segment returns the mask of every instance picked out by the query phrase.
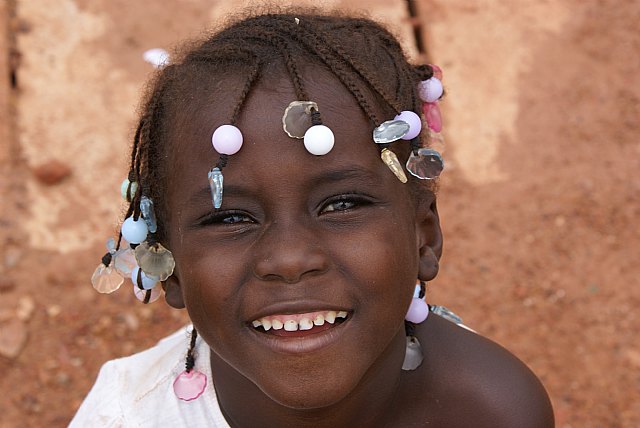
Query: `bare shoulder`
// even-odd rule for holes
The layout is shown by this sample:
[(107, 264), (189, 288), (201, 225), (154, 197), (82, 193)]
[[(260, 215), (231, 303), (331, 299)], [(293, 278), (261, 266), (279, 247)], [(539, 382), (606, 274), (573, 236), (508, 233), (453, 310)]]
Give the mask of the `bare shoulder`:
[(420, 377), (421, 391), (426, 394), (425, 401), (431, 410), (444, 418), (431, 426), (456, 426), (493, 427), (546, 428), (554, 426), (554, 418), (549, 398), (542, 384), (532, 371), (520, 360), (501, 346), (479, 335), (464, 329), (438, 316), (430, 316), (426, 322), (420, 325), (417, 333), (425, 352), (425, 362)]

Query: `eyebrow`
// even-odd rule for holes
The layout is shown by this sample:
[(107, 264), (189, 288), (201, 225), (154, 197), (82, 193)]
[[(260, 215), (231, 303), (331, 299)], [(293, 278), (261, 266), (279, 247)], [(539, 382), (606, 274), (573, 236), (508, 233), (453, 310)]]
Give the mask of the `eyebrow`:
[[(367, 169), (357, 166), (352, 167), (323, 171), (316, 176), (309, 179), (317, 187), (333, 183), (345, 181), (356, 181), (366, 184), (370, 184), (376, 181), (378, 177), (374, 173)], [(211, 200), (211, 191), (208, 185), (198, 190), (192, 197), (188, 199), (187, 204), (192, 205), (198, 205)], [(225, 183), (224, 188), (224, 194), (228, 195), (230, 194), (238, 196), (248, 195), (252, 194), (251, 190), (243, 186)]]
[(326, 184), (349, 180), (354, 180), (369, 183), (376, 180), (377, 178), (376, 174), (367, 169), (357, 166), (351, 166), (351, 167), (332, 170), (324, 171), (314, 178), (313, 182), (317, 184)]
[[(206, 201), (211, 202), (212, 198), (211, 189), (209, 185), (202, 187), (187, 200), (186, 204), (195, 206), (200, 205)], [(240, 186), (224, 183), (224, 194), (245, 195), (250, 193), (246, 188)]]

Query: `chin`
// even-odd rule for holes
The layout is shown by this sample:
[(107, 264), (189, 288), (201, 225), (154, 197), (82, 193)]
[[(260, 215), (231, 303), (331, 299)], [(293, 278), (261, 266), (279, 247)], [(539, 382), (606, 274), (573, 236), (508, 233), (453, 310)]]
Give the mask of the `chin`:
[[(252, 378), (252, 382), (272, 401), (286, 408), (302, 411), (327, 408), (338, 404), (346, 399), (358, 389), (367, 373), (366, 364), (353, 364), (349, 364), (339, 359), (333, 361), (325, 355), (321, 360), (315, 359), (303, 359), (297, 364), (290, 361), (287, 367), (279, 366), (264, 367), (261, 375)], [(273, 376), (263, 376), (270, 372)]]
[(308, 411), (323, 409), (333, 406), (341, 402), (347, 398), (356, 386), (347, 385), (334, 382), (330, 384), (319, 385), (316, 378), (316, 382), (301, 384), (299, 388), (293, 388), (268, 390), (261, 388), (263, 392), (273, 401), (282, 406), (293, 410)]

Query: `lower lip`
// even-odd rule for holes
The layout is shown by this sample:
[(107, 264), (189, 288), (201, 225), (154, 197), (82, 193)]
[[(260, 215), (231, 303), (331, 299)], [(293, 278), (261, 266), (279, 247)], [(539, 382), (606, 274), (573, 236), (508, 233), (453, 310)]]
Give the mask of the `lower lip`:
[(305, 331), (300, 331), (286, 332), (285, 330), (269, 333), (261, 332), (250, 326), (248, 327), (257, 339), (275, 352), (289, 354), (300, 354), (314, 352), (331, 345), (338, 340), (344, 334), (350, 323), (351, 316), (343, 322), (332, 327), (320, 330), (313, 329)]

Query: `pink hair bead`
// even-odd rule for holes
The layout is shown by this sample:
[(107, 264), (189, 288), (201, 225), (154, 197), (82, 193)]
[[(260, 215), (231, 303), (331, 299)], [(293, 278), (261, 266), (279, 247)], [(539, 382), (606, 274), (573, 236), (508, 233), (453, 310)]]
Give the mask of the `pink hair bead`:
[(192, 369), (190, 372), (184, 371), (177, 376), (173, 384), (174, 393), (180, 400), (187, 401), (193, 400), (199, 397), (206, 390), (207, 379), (206, 375), (196, 370)]
[(395, 116), (394, 120), (401, 120), (409, 124), (410, 128), (408, 132), (401, 138), (404, 140), (411, 140), (419, 135), (421, 130), (422, 124), (420, 117), (412, 111), (402, 111), (401, 113)]
[(429, 312), (429, 308), (426, 302), (423, 299), (415, 298), (412, 300), (406, 315), (405, 319), (410, 322), (417, 324), (421, 323), (427, 319)]
[(219, 154), (232, 155), (238, 152), (242, 146), (243, 142), (243, 137), (241, 131), (236, 127), (232, 125), (220, 125), (214, 132), (212, 136), (212, 143), (214, 148)]
[(432, 64), (429, 64), (433, 71), (433, 76), (442, 81), (443, 77), (442, 71), (440, 67), (436, 65)]
[(423, 103), (423, 113), (428, 126), (431, 130), (437, 133), (442, 130), (442, 122), (441, 113), (437, 101), (432, 103)]
[(442, 96), (443, 92), (443, 87), (441, 81), (435, 77), (431, 77), (430, 79), (423, 81), (418, 84), (418, 91), (420, 99), (425, 102), (430, 103), (437, 101)]

